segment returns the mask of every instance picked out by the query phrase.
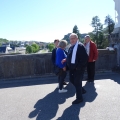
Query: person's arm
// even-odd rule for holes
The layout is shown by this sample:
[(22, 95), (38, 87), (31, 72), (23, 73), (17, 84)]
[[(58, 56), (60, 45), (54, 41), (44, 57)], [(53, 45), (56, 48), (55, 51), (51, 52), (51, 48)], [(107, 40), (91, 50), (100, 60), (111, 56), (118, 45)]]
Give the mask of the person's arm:
[(80, 47), (79, 45), (78, 51), (77, 58), (78, 56), (77, 60), (78, 58), (78, 62), (76, 68), (76, 69), (80, 70), (81, 69), (84, 67), (86, 67), (88, 60), (88, 56), (85, 48), (82, 44)]
[(96, 46), (93, 42), (93, 51), (94, 55), (93, 62), (97, 60), (98, 56), (98, 51)]

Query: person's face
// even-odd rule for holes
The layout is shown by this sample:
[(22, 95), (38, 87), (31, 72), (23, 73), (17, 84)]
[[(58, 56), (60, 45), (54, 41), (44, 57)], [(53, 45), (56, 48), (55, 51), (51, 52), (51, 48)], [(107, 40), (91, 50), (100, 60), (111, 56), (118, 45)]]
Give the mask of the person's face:
[(70, 41), (71, 45), (75, 45), (78, 39), (77, 37), (73, 35), (74, 36), (70, 36)]
[(58, 45), (59, 41), (55, 41), (55, 42), (54, 44), (57, 49)]
[(91, 40), (90, 39), (89, 37), (85, 37), (85, 43), (87, 43)]

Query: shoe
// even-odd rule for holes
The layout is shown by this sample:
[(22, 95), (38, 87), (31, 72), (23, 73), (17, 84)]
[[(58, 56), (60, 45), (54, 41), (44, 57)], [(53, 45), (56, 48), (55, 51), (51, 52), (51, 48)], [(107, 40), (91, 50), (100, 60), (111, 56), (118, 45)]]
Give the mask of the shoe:
[(67, 85), (67, 84), (64, 80), (63, 85)]
[(77, 99), (73, 101), (72, 104), (78, 104), (84, 101), (82, 100), (84, 99), (79, 100)]
[(82, 94), (85, 94), (86, 92), (86, 90), (84, 89), (82, 89)]
[(60, 90), (60, 88), (58, 92), (60, 93), (64, 93), (68, 91), (65, 89)]

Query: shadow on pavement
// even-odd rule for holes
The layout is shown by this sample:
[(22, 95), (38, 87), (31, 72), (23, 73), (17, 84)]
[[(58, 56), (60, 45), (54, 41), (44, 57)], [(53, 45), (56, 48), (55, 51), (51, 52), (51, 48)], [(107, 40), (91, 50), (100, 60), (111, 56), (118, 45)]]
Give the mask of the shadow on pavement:
[[(66, 103), (66, 99), (67, 99), (74, 96), (75, 94), (75, 89), (72, 88), (75, 88), (71, 85), (73, 84), (67, 84), (69, 85), (65, 88), (68, 89), (68, 92), (63, 94), (59, 94), (58, 91), (58, 89), (56, 89), (52, 92), (50, 93), (42, 99), (38, 100), (34, 106), (35, 109), (30, 113), (28, 117), (31, 118), (37, 117), (36, 118), (36, 120), (50, 120), (56, 116), (58, 109), (58, 108), (60, 104), (64, 104), (65, 101)], [(61, 117), (57, 118), (57, 120), (80, 120), (79, 117), (81, 107), (84, 107), (86, 102), (93, 102), (97, 96), (96, 90), (94, 84), (95, 83), (87, 83), (87, 81), (84, 87), (87, 91), (88, 92), (84, 95), (83, 96), (84, 102), (81, 103), (77, 105), (72, 105), (70, 102), (71, 106), (66, 109), (65, 108), (65, 112), (64, 110), (63, 113)]]
[(68, 84), (66, 88), (67, 90), (68, 88), (68, 92), (66, 93), (60, 94), (58, 93), (58, 89), (56, 89), (52, 92), (50, 93), (42, 99), (38, 100), (34, 106), (35, 109), (30, 113), (28, 117), (31, 118), (37, 117), (36, 118), (36, 120), (50, 120), (55, 117), (58, 110), (59, 104), (63, 104), (66, 100), (67, 99), (74, 96), (75, 94), (75, 93), (74, 89), (71, 89), (71, 84)]
[(89, 83), (87, 81), (84, 87), (87, 91), (88, 92), (84, 95), (83, 96), (84, 102), (81, 103), (76, 105), (72, 105), (65, 110), (62, 115), (62, 116), (57, 119), (58, 120), (80, 120), (79, 116), (80, 114), (80, 109), (85, 106), (85, 103), (88, 102), (92, 102), (96, 99), (97, 95), (95, 85), (94, 87), (94, 83)]

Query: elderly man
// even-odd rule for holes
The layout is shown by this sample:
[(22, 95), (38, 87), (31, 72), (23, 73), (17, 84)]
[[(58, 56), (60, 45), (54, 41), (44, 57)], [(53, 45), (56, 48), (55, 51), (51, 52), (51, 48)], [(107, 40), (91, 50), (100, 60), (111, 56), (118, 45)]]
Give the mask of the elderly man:
[(88, 82), (94, 82), (95, 70), (95, 61), (97, 60), (98, 54), (97, 48), (94, 42), (92, 41), (91, 40), (89, 35), (86, 35), (85, 38), (85, 45), (87, 52), (87, 53), (89, 57), (87, 67), (88, 78), (87, 79)]
[[(78, 104), (83, 101), (82, 95), (83, 91), (82, 86), (82, 81), (86, 65), (87, 65), (88, 57), (87, 53), (86, 52), (85, 48), (83, 44), (79, 42), (78, 37), (75, 33), (72, 33), (70, 36), (70, 40), (71, 46), (68, 51), (68, 53), (66, 61), (69, 68), (69, 75), (71, 83), (75, 86), (76, 92), (76, 100), (71, 103), (74, 104)], [(63, 62), (66, 60), (61, 61)]]

